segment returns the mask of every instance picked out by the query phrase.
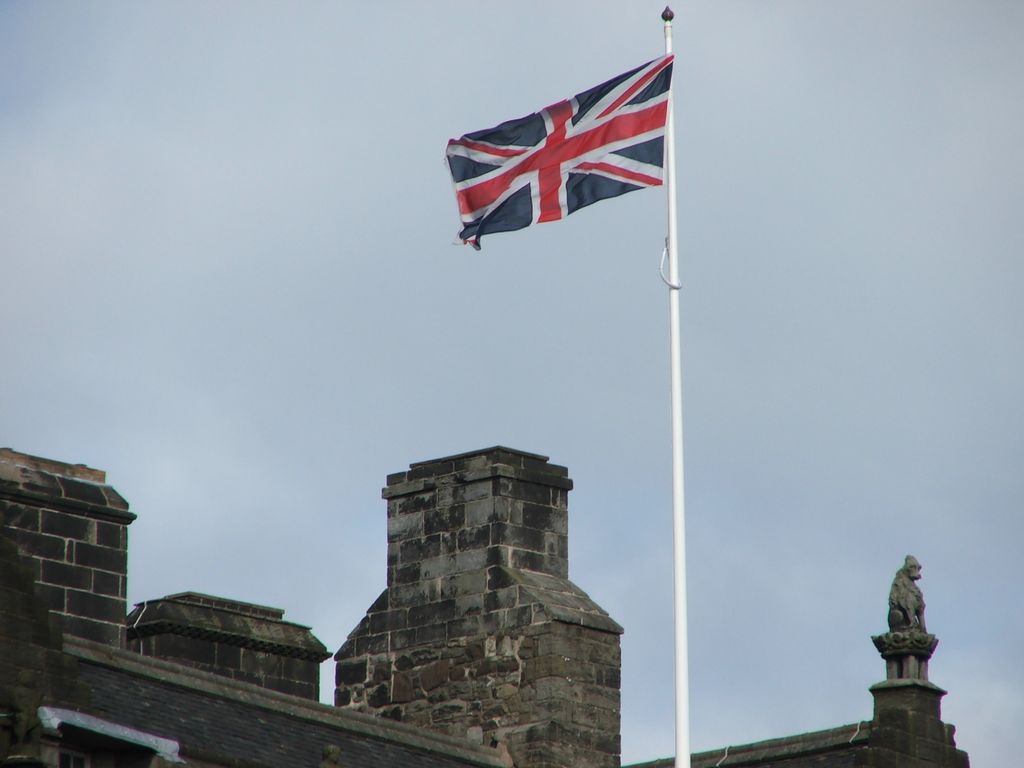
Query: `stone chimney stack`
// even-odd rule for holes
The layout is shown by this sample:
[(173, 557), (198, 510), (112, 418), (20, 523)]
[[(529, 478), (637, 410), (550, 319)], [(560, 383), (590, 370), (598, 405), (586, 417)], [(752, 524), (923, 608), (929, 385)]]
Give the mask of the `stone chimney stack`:
[(124, 624), (126, 605), (127, 527), (135, 518), (126, 502), (106, 481), (104, 472), (80, 464), (74, 465), (19, 453), (6, 448), (0, 448), (0, 515), (4, 520), (3, 533), (13, 539), (21, 553), (30, 558), (38, 596), (51, 612), (59, 616), (63, 631), (67, 634), (120, 647), (124, 647)]
[(518, 768), (569, 766), (616, 768), (619, 764), (620, 664), (619, 625), (568, 579), (567, 495), (572, 486), (566, 468), (548, 463), (547, 457), (499, 447), (413, 464), (408, 471), (390, 475), (382, 495), (387, 501), (388, 531), (387, 587), (337, 653), (335, 704), (433, 729), (441, 733), (508, 748)]
[(126, 620), (129, 649), (150, 657), (160, 658), (252, 684), (315, 701), (319, 700), (319, 666), (330, 654), (307, 626), (284, 621), (284, 610), (193, 592), (185, 592), (137, 604)]

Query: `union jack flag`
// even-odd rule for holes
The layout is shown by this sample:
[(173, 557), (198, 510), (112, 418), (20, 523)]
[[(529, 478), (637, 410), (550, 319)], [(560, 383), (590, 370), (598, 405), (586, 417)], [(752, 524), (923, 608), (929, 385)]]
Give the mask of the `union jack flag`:
[(530, 115), (448, 141), (446, 156), (453, 179), (462, 225), (459, 238), (478, 249), (483, 234), (521, 229), (533, 223), (555, 221), (597, 201), (662, 183), (663, 149), (673, 58), (667, 55)]

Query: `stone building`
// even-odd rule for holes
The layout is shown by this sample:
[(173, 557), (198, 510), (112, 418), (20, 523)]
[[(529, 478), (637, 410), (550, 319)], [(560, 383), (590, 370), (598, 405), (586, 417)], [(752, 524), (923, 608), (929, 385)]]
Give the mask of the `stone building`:
[[(335, 706), (319, 704), (319, 665), (330, 655), (308, 627), (286, 621), (282, 610), (187, 591), (126, 606), (128, 527), (136, 517), (100, 471), (0, 449), (0, 764), (62, 768), (120, 768), (182, 764), (211, 768), (391, 767), (619, 768), (620, 626), (568, 578), (568, 471), (543, 456), (497, 447), (415, 464), (389, 477), (383, 491), (388, 521), (387, 585), (335, 655)], [(691, 756), (692, 766), (968, 768), (967, 755), (956, 749), (951, 726), (940, 720), (941, 690), (926, 679), (935, 638), (898, 611), (889, 632), (873, 639), (886, 661), (886, 680), (872, 687), (874, 717), (862, 723)], [(672, 766), (670, 759), (646, 764), (646, 768)]]

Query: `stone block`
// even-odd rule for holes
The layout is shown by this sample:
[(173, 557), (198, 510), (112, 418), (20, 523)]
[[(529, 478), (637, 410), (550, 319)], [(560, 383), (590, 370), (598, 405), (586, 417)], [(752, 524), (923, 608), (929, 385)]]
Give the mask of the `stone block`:
[[(281, 676), (281, 657), (268, 653), (248, 648), (242, 648), (240, 669), (244, 672), (256, 675), (262, 678), (277, 678)], [(204, 643), (202, 645), (214, 645)]]
[(620, 727), (620, 716), (619, 712), (583, 703), (572, 704), (571, 711), (572, 722), (582, 726), (616, 734)]
[(509, 566), (511, 559), (511, 548), (506, 546), (490, 546), (486, 551), (486, 566)]
[(434, 707), (431, 711), (431, 719), (432, 723), (452, 722), (456, 721), (462, 718), (466, 711), (466, 703), (459, 701), (450, 702)]
[(389, 517), (399, 517), (432, 509), (437, 506), (437, 498), (435, 489), (393, 499), (388, 503), (388, 511)]
[(433, 690), (444, 683), (448, 681), (451, 668), (450, 662), (446, 659), (428, 665), (419, 672), (420, 684), (424, 690), (429, 691)]
[(74, 553), (74, 559), (77, 564), (122, 574), (126, 572), (127, 559), (125, 550), (114, 549), (80, 542), (75, 542)]
[(543, 531), (536, 529), (504, 523), (495, 523), (490, 526), (490, 544), (495, 545), (502, 545), (517, 548), (523, 548), (540, 552), (544, 551), (544, 538)]
[(444, 555), (427, 559), (420, 562), (419, 567), (421, 578), (425, 580), (446, 577), (456, 572), (455, 563), (455, 555)]
[(916, 739), (914, 756), (927, 764), (942, 765), (946, 750), (944, 744), (926, 739)]
[(553, 575), (565, 578), (568, 574), (567, 562), (563, 559), (521, 549), (513, 549), (510, 558), (510, 565), (514, 568)]
[(419, 645), (429, 645), (443, 643), (447, 638), (447, 628), (445, 624), (436, 624), (417, 627), (415, 630), (415, 643)]
[(122, 575), (104, 571), (92, 570), (92, 589), (95, 593), (119, 598), (123, 599), (125, 595), (124, 583), (125, 579)]
[(481, 596), (487, 588), (487, 576), (483, 570), (475, 570), (452, 575), (442, 578), (439, 583), (440, 597), (445, 598), (460, 598), (475, 595)]
[(617, 666), (609, 666), (607, 667), (599, 667), (595, 670), (594, 677), (596, 684), (607, 688), (612, 688), (617, 691), (621, 689), (621, 668)]
[(35, 507), (12, 503), (7, 503), (0, 501), (0, 507), (3, 511), (4, 517), (6, 524), (14, 528), (30, 531), (38, 531), (40, 523), (40, 509)]
[(432, 576), (423, 573), (421, 564), (417, 563), (410, 564), (401, 566), (395, 569), (393, 579), (391, 583), (398, 584), (407, 584), (419, 581), (423, 578), (432, 578)]
[(463, 616), (478, 615), (484, 611), (484, 595), (481, 593), (472, 593), (467, 595), (462, 595), (455, 598), (456, 616)]
[(450, 640), (469, 637), (479, 634), (483, 623), (480, 616), (474, 615), (456, 618), (446, 623), (446, 637)]
[(386, 683), (373, 688), (368, 691), (366, 701), (370, 706), (379, 708), (389, 704), (391, 700), (389, 687)]
[(319, 697), (318, 683), (306, 681), (276, 678), (269, 678), (262, 682), (263, 687), (286, 694), (309, 700), (315, 700)]
[(125, 549), (127, 546), (127, 528), (123, 525), (101, 521), (95, 521), (96, 535), (95, 541), (98, 545), (103, 546), (120, 549)]
[(437, 534), (440, 538), (440, 548), (441, 554), (447, 555), (454, 554), (459, 551), (458, 542), (458, 531), (450, 531)]
[(67, 477), (59, 476), (58, 481), (65, 497), (100, 506), (107, 506), (107, 499), (99, 486), (77, 480)]
[(913, 737), (903, 729), (896, 727), (880, 727), (872, 729), (871, 738), (872, 745), (904, 755), (913, 755), (915, 746)]
[(511, 574), (504, 566), (492, 566), (487, 568), (486, 572), (487, 578), (487, 591), (495, 590), (515, 585), (516, 583)]
[(465, 509), (461, 504), (424, 511), (424, 533), (428, 535), (443, 532), (458, 531), (466, 527)]
[[(40, 579), (43, 583), (72, 588), (86, 591), (91, 590), (93, 582), (93, 572), (89, 569), (57, 561), (43, 560), (40, 565)], [(116, 578), (116, 574), (112, 574)]]
[(454, 560), (454, 572), (459, 572), (478, 571), (484, 569), (487, 564), (487, 550), (476, 549), (457, 553)]
[(568, 538), (566, 535), (553, 533), (546, 533), (544, 539), (545, 553), (547, 554), (567, 561), (568, 557)]
[(434, 624), (446, 622), (456, 617), (456, 603), (454, 599), (449, 599), (422, 605), (417, 605), (408, 609), (408, 627), (417, 627), (426, 624)]
[(64, 560), (66, 556), (68, 543), (65, 539), (55, 536), (16, 529), (10, 530), (20, 551), (31, 556), (54, 560)]
[(510, 608), (518, 605), (519, 588), (518, 585), (489, 590), (484, 596), (484, 608), (488, 611), (495, 611)]
[(370, 621), (369, 630), (372, 634), (381, 633), (399, 629), (403, 629), (407, 627), (407, 610), (402, 608), (369, 614)]
[(215, 649), (214, 654), (216, 666), (221, 669), (241, 670), (241, 653), (242, 649), (238, 646), (220, 642), (215, 644)]
[(581, 677), (588, 678), (592, 671), (589, 665), (566, 656), (556, 655), (542, 656), (531, 659), (524, 665), (523, 674), (523, 682), (529, 682), (546, 677)]
[(63, 614), (60, 619), (65, 632), (81, 638), (117, 647), (122, 647), (123, 625), (121, 621), (116, 624), (97, 621), (73, 615)]
[(467, 528), (475, 528), (489, 525), (497, 519), (494, 499), (485, 499), (468, 502), (464, 504), (465, 521)]
[(411, 701), (415, 698), (415, 690), (410, 676), (406, 673), (401, 672), (397, 672), (392, 676), (391, 689), (391, 701), (394, 703), (403, 703)]
[(452, 490), (452, 500), (458, 503), (466, 503), (488, 498), (497, 495), (497, 479), (489, 478), (477, 482), (456, 486)]
[(482, 525), (475, 527), (462, 529), (458, 531), (457, 538), (457, 546), (460, 551), (482, 548), (488, 546), (491, 541), (491, 526), (487, 525)]
[[(66, 607), (66, 592), (64, 588), (46, 584), (37, 584), (35, 588), (35, 592), (40, 601), (48, 610), (63, 613)], [(0, 611), (0, 613), (6, 613), (6, 611)]]
[(367, 679), (367, 659), (361, 659), (356, 661), (346, 662), (340, 662), (336, 665), (335, 674), (335, 682), (338, 687), (364, 683)]
[(387, 532), (388, 542), (392, 542), (422, 537), (424, 533), (424, 520), (422, 511), (406, 514), (393, 516), (389, 516), (387, 524)]
[(413, 629), (407, 629), (405, 630), (399, 630), (391, 634), (391, 646), (392, 650), (399, 651), (408, 648), (414, 644), (416, 640), (416, 631)]
[(123, 623), (125, 618), (125, 607), (124, 602), (117, 598), (113, 598), (75, 589), (68, 589), (66, 593), (66, 610), (71, 614), (96, 620), (119, 624)]
[(367, 636), (364, 648), (363, 653), (378, 654), (387, 652), (389, 643), (388, 644), (389, 636), (385, 633)]
[(394, 608), (407, 607), (428, 602), (435, 599), (431, 588), (432, 582), (422, 582), (417, 579), (412, 583), (394, 585), (385, 594), (389, 595), (389, 605)]
[(40, 523), (40, 531), (52, 535), (84, 541), (95, 541), (95, 521), (89, 518), (48, 509), (42, 509)]
[(526, 503), (522, 503), (521, 524), (525, 527), (566, 535), (568, 533), (567, 526), (567, 512), (563, 509), (557, 509), (551, 506)]
[(507, 478), (499, 478), (498, 495), (512, 498), (540, 505), (552, 506), (552, 488), (544, 485)]
[(151, 642), (150, 647), (152, 654), (159, 657), (176, 659), (214, 666), (216, 665), (216, 650), (215, 645), (178, 635), (166, 634), (150, 638)]
[(453, 473), (455, 470), (455, 458), (452, 457), (413, 464), (407, 473), (404, 473), (408, 480), (412, 480), (429, 477), (437, 477)]
[(399, 549), (399, 562), (404, 563), (416, 562), (439, 556), (441, 552), (440, 541), (440, 535), (411, 539), (401, 542)]

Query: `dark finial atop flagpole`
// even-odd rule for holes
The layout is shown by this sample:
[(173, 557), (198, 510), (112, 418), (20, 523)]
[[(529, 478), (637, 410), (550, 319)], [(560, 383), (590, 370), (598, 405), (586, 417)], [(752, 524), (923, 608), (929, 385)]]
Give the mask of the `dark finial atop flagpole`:
[(661, 15), (664, 22), (671, 22), (674, 18), (674, 13), (670, 7), (666, 6)]

